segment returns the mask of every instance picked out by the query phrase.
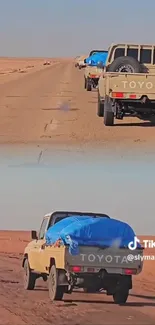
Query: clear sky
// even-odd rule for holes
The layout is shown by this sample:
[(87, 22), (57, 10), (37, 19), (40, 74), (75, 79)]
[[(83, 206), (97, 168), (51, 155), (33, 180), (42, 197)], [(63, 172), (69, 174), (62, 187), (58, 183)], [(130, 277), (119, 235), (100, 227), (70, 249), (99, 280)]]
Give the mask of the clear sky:
[(0, 196), (1, 200), (0, 229), (38, 229), (43, 215), (51, 211), (65, 209), (98, 212), (109, 214), (112, 217), (128, 222), (135, 229), (138, 234), (155, 234), (155, 207), (154, 203), (155, 191), (155, 175), (154, 171), (155, 161), (155, 156), (144, 155), (139, 156), (134, 156), (133, 160), (128, 157), (115, 156), (111, 157), (107, 153), (103, 152), (99, 155), (87, 154), (71, 152), (56, 153), (52, 151), (46, 151), (42, 157), (39, 165), (36, 164), (40, 149), (39, 148), (31, 152), (27, 152), (12, 156), (5, 151), (0, 150)]
[(49, 57), (60, 56), (75, 56), (79, 54), (87, 53), (94, 48), (107, 48), (111, 42), (130, 42), (155, 43), (154, 37), (155, 25), (154, 13), (155, 13), (155, 0), (132, 0), (128, 1), (120, 0), (114, 1), (96, 0), (25, 0), (0, 0), (0, 56), (45, 56)]

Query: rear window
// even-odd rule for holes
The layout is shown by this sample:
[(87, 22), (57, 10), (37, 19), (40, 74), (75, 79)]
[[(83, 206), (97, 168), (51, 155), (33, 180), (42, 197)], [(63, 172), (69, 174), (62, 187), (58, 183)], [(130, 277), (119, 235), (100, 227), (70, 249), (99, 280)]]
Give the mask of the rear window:
[(123, 48), (116, 48), (114, 56), (114, 60), (115, 59), (117, 58), (125, 55), (125, 49)]
[(129, 56), (135, 58), (137, 61), (138, 59), (138, 49), (130, 48), (128, 48), (127, 51), (127, 56)]
[[(86, 213), (76, 212), (57, 212), (59, 213), (55, 213), (54, 218), (55, 216), (55, 222), (53, 223), (56, 223), (67, 217), (68, 217), (75, 215), (73, 216), (77, 215), (79, 218), (80, 214), (82, 216), (87, 215), (85, 216), (90, 216), (95, 218), (100, 217), (107, 218), (111, 218), (108, 215), (104, 214), (96, 213), (98, 214), (92, 213), (88, 213), (84, 212)], [(51, 223), (50, 223), (48, 228), (50, 227), (53, 220), (53, 218), (51, 218)]]
[(89, 55), (90, 56), (91, 56), (97, 53), (108, 53), (108, 51), (104, 50), (92, 50)]
[(55, 219), (55, 223), (56, 223), (64, 219), (66, 216), (61, 216), (63, 217), (58, 217)]
[(151, 55), (152, 51), (149, 49), (141, 49), (140, 52), (140, 63), (145, 64), (150, 64), (151, 62)]

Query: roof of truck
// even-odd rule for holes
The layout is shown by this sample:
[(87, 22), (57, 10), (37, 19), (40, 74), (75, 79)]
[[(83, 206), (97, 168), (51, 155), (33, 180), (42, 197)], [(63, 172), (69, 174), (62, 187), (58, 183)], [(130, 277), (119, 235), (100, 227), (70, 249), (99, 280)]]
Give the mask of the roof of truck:
[(64, 213), (72, 215), (89, 215), (87, 216), (91, 215), (89, 216), (93, 215), (97, 215), (98, 216), (110, 218), (107, 214), (102, 213), (90, 212), (85, 212), (81, 211), (83, 212), (79, 211), (81, 212), (77, 211), (66, 211), (60, 210), (62, 211), (55, 211), (48, 213), (44, 215), (44, 218), (48, 218), (51, 217), (52, 214), (60, 213)]
[(110, 47), (113, 46), (125, 46), (123, 45), (132, 46), (138, 46), (136, 45), (147, 47), (154, 47), (155, 45), (155, 44), (150, 44), (136, 43), (128, 43), (124, 42), (126, 43), (111, 43)]

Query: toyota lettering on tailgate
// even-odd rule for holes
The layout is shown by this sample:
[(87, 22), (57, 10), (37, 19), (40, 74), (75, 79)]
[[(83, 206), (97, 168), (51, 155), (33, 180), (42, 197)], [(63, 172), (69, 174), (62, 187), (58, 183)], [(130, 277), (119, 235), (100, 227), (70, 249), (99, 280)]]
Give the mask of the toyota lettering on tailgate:
[(86, 263), (86, 262), (93, 263), (101, 263), (101, 265), (106, 262), (106, 263), (110, 264), (111, 263), (118, 265), (117, 264), (129, 263), (133, 263), (133, 259), (132, 261), (128, 259), (128, 254), (127, 256), (115, 255), (108, 255), (88, 254), (80, 254), (82, 261)]
[(152, 89), (154, 85), (153, 84), (152, 82), (148, 82), (140, 81), (136, 82), (134, 81), (127, 82), (129, 81), (122, 81), (124, 89), (128, 87), (132, 89), (138, 88), (141, 89), (147, 88), (148, 90)]

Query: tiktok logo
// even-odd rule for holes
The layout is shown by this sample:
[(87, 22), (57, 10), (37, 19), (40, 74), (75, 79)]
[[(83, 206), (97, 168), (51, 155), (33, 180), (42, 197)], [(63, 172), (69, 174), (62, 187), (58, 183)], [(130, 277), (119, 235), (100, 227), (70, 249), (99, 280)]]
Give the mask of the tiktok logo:
[(131, 250), (135, 250), (137, 247), (137, 243), (140, 243), (140, 241), (135, 235), (134, 240), (135, 241), (131, 241), (128, 245), (128, 248)]

